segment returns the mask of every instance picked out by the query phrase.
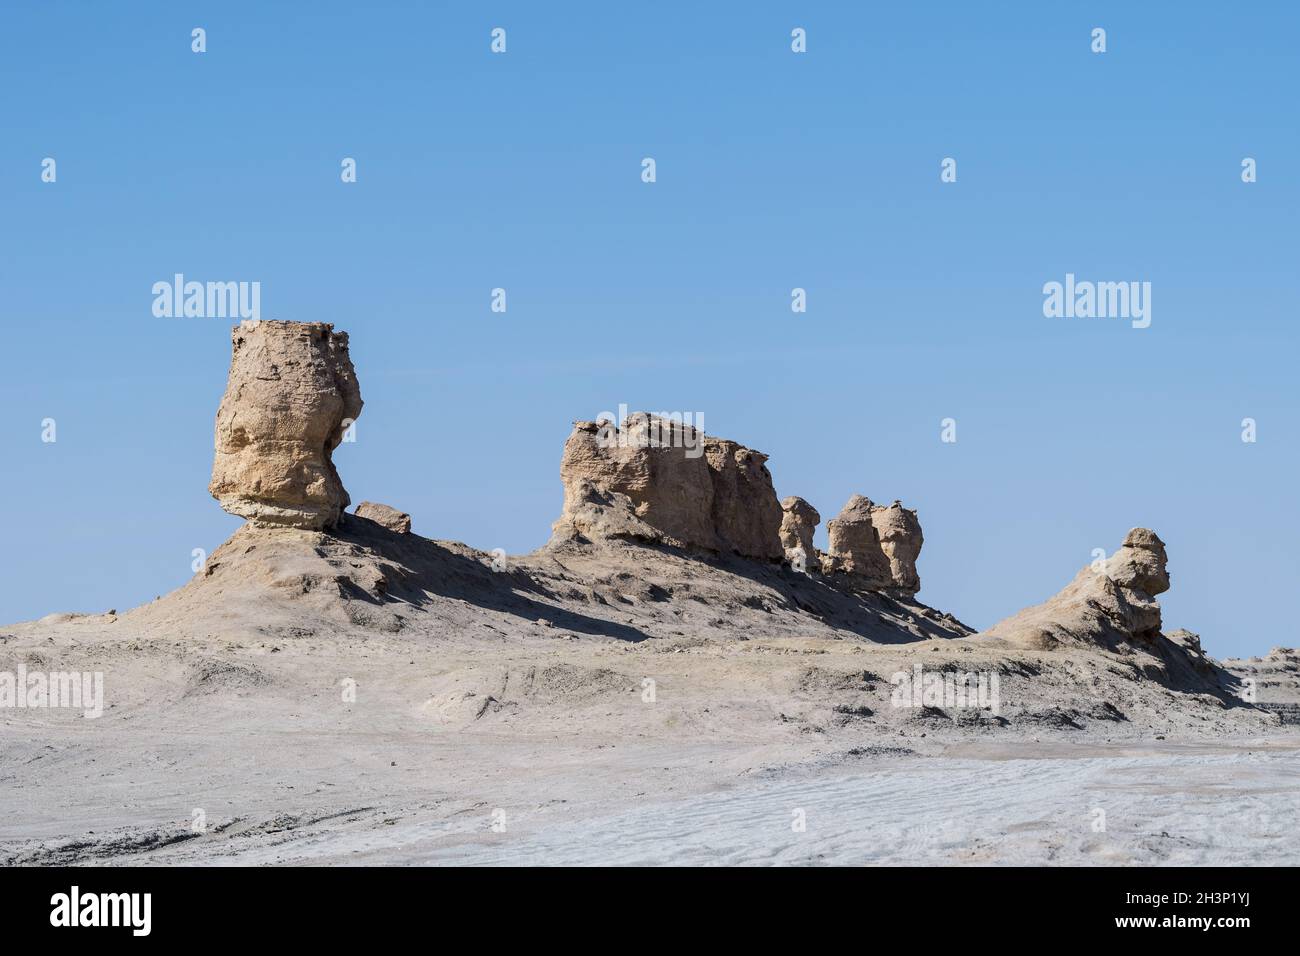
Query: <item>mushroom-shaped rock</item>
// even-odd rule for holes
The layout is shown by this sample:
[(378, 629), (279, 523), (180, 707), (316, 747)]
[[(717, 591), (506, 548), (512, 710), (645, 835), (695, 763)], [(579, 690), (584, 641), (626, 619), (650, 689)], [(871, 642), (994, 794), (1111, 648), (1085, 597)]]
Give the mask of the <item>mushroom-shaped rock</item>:
[(405, 534), (411, 531), (411, 519), (410, 515), (384, 504), (366, 501), (359, 504), (354, 511), (355, 515), (375, 522), (386, 528), (395, 532)]
[(214, 465), (209, 490), (225, 510), (260, 526), (283, 526), (317, 530), (333, 527), (350, 500), (330, 457), (363, 407), (358, 383), (348, 352), (348, 336), (324, 322), (244, 321), (232, 331), (232, 357), (227, 387), (216, 416)]
[(893, 584), (889, 561), (882, 547), (872, 518), (873, 502), (864, 496), (855, 493), (836, 517), (828, 522), (829, 551), (823, 556), (822, 567), (824, 572), (846, 574), (854, 585), (861, 588), (875, 590), (890, 588)]
[(781, 500), (783, 515), (780, 530), (780, 538), (787, 560), (796, 566), (805, 567), (815, 566), (817, 554), (813, 541), (816, 528), (821, 519), (817, 510), (803, 498), (796, 496), (789, 496)]

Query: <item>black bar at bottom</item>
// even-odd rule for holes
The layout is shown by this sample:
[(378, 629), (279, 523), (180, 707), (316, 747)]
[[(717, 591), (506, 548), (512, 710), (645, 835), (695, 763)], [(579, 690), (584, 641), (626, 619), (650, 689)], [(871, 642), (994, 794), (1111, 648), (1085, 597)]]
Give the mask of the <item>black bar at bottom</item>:
[(1292, 927), (1294, 870), (1236, 868), (1100, 869), (943, 868), (470, 870), (470, 869), (332, 868), (92, 869), (80, 868), (11, 868), (0, 872), (0, 906), (7, 943), (77, 934), (80, 940), (235, 942), (376, 943), (376, 934), (410, 933), (434, 946), (445, 945), (456, 934), (491, 933), (484, 941), (500, 942), (500, 931), (530, 934), (533, 945), (559, 946), (565, 937), (609, 942), (693, 926), (701, 936), (735, 943), (749, 937), (777, 947), (773, 931), (795, 923), (819, 935), (833, 931), (883, 943), (880, 933), (917, 932), (922, 939), (976, 942), (982, 932), (1006, 944), (1019, 933), (1051, 932), (1049, 938), (1068, 945), (1082, 939), (1135, 937), (1185, 939), (1195, 934), (1228, 945), (1278, 936)]

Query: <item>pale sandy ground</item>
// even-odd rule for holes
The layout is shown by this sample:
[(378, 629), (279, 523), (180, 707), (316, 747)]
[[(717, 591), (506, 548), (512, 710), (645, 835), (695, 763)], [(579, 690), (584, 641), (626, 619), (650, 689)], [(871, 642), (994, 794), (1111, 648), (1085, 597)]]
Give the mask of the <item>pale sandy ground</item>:
[[(1173, 741), (1169, 727), (1113, 722), (1087, 730), (974, 725), (878, 710), (871, 718), (836, 714), (810, 686), (809, 675), (856, 674), (871, 650), (819, 648), (764, 654), (727, 648), (677, 653), (603, 646), (480, 648), (405, 646), (392, 639), (324, 647), (286, 642), (261, 647), (206, 649), (129, 645), (109, 668), (109, 710), (94, 720), (62, 712), (8, 711), (0, 729), (0, 862), (11, 864), (329, 864), (876, 863), (1233, 864), (1294, 863), (1300, 859), (1300, 739), (1279, 728), (1248, 738), (1209, 733)], [(358, 701), (343, 702), (336, 687), (341, 673), (358, 679)], [(639, 674), (657, 675), (657, 702), (643, 702)], [(191, 827), (196, 808), (206, 816), (204, 833)], [(801, 808), (807, 829), (791, 828)]]
[[(464, 546), (411, 542), (381, 561), (348, 540), (242, 535), (216, 555), (221, 568), (168, 597), (125, 615), (63, 616), (0, 628), (0, 669), (96, 670), (105, 674), (106, 710), (94, 720), (66, 710), (0, 709), (0, 864), (338, 864), (866, 863), (1253, 864), (1300, 863), (1300, 735), (1278, 718), (1220, 695), (1161, 686), (1148, 656), (1016, 650), (964, 635), (958, 624), (920, 605), (874, 597), (850, 600), (788, 570), (706, 565), (667, 556), (539, 555), (498, 574)], [(889, 675), (920, 663), (929, 670), (997, 672), (1001, 679), (1000, 718), (892, 707)], [(388, 597), (367, 597), (360, 586), (380, 573), (390, 582)]]
[[(590, 749), (560, 742), (425, 739), (321, 738), (290, 731), (263, 734), (241, 746), (233, 742), (203, 774), (190, 769), (195, 740), (184, 735), (146, 756), (52, 748), (23, 761), (23, 784), (6, 783), (0, 853), (7, 863), (208, 864), (832, 864), (1295, 864), (1300, 850), (1300, 739), (1179, 746), (1032, 744), (956, 747), (947, 756), (826, 754), (799, 764), (760, 765), (726, 747), (612, 743)], [(190, 836), (191, 805), (204, 807), (209, 833)], [(793, 829), (800, 809), (807, 828)]]
[[(1134, 864), (1233, 865), (1294, 864), (1297, 858), (1296, 827), (1300, 820), (1300, 755), (1292, 745), (1272, 753), (1247, 746), (1202, 752), (1124, 752), (1124, 756), (1022, 756), (1039, 748), (1016, 748), (1017, 758), (949, 757), (864, 759), (849, 767), (775, 773), (693, 798), (659, 802), (576, 821), (538, 821), (533, 829), (405, 856), (406, 861), (482, 864), (782, 864), (883, 865), (1016, 864), (1093, 865)], [(807, 826), (799, 833), (793, 826), (801, 809)]]

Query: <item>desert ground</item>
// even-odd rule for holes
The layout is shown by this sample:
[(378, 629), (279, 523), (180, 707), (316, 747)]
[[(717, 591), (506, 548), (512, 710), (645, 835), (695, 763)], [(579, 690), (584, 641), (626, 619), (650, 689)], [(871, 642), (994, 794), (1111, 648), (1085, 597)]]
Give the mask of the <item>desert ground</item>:
[[(726, 863), (1255, 864), (1294, 862), (1299, 852), (1300, 736), (1276, 714), (1157, 684), (1116, 654), (1081, 651), (1010, 650), (942, 631), (961, 624), (877, 594), (848, 598), (789, 568), (695, 559), (631, 545), (508, 558), (349, 521), (339, 534), (244, 529), (182, 590), (123, 615), (61, 616), (0, 629), (4, 667), (105, 673), (105, 706), (97, 719), (64, 709), (3, 711), (0, 855), (7, 864), (722, 864)], [(890, 676), (919, 664), (929, 669), (999, 672), (999, 715), (892, 706)], [(380, 553), (395, 584), (394, 561), (445, 593), (380, 601), (356, 596)], [(919, 630), (909, 641), (883, 642), (902, 625)], [(855, 633), (863, 620), (886, 631)]]

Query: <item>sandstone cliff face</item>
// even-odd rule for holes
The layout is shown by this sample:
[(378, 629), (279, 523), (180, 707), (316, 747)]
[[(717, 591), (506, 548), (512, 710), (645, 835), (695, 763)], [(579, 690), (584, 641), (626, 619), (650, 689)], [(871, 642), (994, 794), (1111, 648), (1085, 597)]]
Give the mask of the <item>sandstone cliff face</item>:
[[(578, 421), (565, 445), (561, 463), (561, 477), (565, 490), (565, 509), (555, 529), (561, 535), (569, 523), (601, 536), (599, 526), (612, 530), (615, 524), (623, 526), (624, 536), (640, 537), (643, 525), (653, 530), (666, 543), (684, 547), (695, 545), (717, 551), (718, 543), (711, 519), (712, 487), (700, 437), (695, 430), (677, 423), (665, 423), (641, 412), (628, 417), (621, 431), (609, 422)], [(593, 502), (593, 495), (601, 498), (604, 509), (613, 509), (598, 522), (589, 513), (573, 517)], [(612, 514), (629, 507), (636, 522)]]
[(553, 527), (553, 543), (580, 538), (633, 537), (775, 561), (783, 555), (779, 535), (782, 514), (763, 455), (729, 440), (714, 438), (683, 424), (643, 413), (629, 415), (622, 430), (607, 422), (578, 422), (566, 443), (560, 468), (565, 491), (565, 510)]
[(316, 530), (333, 527), (350, 501), (332, 461), (332, 453), (344, 437), (345, 421), (355, 420), (363, 407), (358, 383), (348, 352), (348, 336), (326, 323), (263, 321), (244, 321), (232, 331), (232, 357), (227, 387), (217, 413), (214, 463), (209, 490), (225, 510), (260, 526), (283, 526)]
[(1061, 645), (1094, 646), (1115, 650), (1126, 644), (1149, 644), (1161, 637), (1161, 608), (1154, 595), (1168, 589), (1169, 582), (1164, 545), (1152, 530), (1137, 528), (1128, 533), (1123, 546), (1097, 568), (1086, 565), (1062, 591), (1044, 603), (1026, 609), (1002, 621), (981, 635), (1023, 646), (1048, 649)]
[(784, 514), (775, 493), (765, 454), (744, 447), (733, 441), (705, 436), (705, 453), (713, 492), (711, 514), (720, 549), (755, 558), (778, 560), (784, 556), (779, 534)]
[(922, 530), (915, 510), (904, 508), (900, 501), (896, 500), (888, 507), (874, 506), (871, 511), (871, 518), (882, 549), (889, 562), (892, 588), (912, 594), (918, 593), (921, 585), (916, 565), (923, 542)]
[(786, 559), (802, 570), (817, 568), (819, 560), (814, 544), (815, 530), (821, 519), (816, 509), (802, 497), (790, 496), (781, 501), (783, 516), (779, 532)]
[(854, 494), (836, 517), (828, 522), (829, 549), (822, 558), (823, 573), (847, 575), (853, 585), (860, 588), (876, 590), (892, 587), (893, 583), (889, 560), (882, 547), (872, 516), (875, 505), (865, 496)]

